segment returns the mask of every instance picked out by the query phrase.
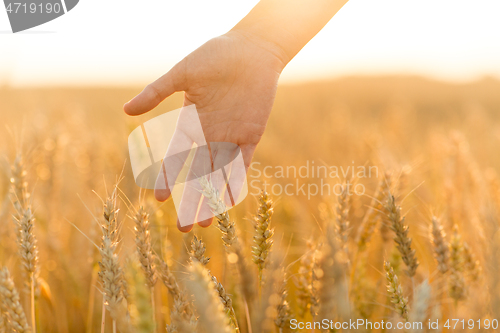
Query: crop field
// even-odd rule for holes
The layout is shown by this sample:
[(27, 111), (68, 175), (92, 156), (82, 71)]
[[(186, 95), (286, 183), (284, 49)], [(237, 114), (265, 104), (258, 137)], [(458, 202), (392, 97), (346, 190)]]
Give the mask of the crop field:
[[(472, 83), (456, 84), (415, 77), (355, 77), (280, 86), (268, 126), (248, 172), (249, 195), (241, 204), (225, 213), (218, 212), (211, 227), (195, 226), (189, 234), (177, 231), (174, 202), (156, 202), (153, 193), (135, 186), (127, 148), (128, 134), (147, 119), (182, 106), (182, 94), (174, 95), (148, 115), (128, 118), (120, 107), (141, 89), (137, 88), (0, 88), (0, 332), (86, 333), (91, 332), (249, 332), (497, 332), (500, 315), (500, 82), (487, 78)], [(206, 195), (214, 194), (208, 181), (205, 188)], [(217, 196), (209, 201), (217, 207)]]

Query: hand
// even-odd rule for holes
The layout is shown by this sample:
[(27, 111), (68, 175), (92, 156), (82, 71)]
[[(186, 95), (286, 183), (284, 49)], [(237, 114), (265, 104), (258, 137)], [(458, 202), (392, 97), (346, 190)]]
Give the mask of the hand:
[[(237, 144), (242, 152), (245, 168), (248, 169), (257, 145), (264, 132), (274, 100), (279, 76), (287, 61), (285, 54), (279, 47), (268, 41), (241, 31), (234, 30), (222, 36), (212, 39), (193, 52), (176, 65), (166, 74), (146, 87), (143, 91), (124, 106), (125, 112), (130, 115), (138, 115), (150, 111), (169, 96), (178, 91), (185, 91), (184, 105), (195, 104), (204, 134), (207, 142), (227, 142)], [(196, 212), (202, 195), (197, 191), (191, 191), (182, 195), (182, 210)], [(160, 201), (165, 201), (172, 195), (168, 188), (156, 188), (155, 197)], [(198, 223), (205, 227), (211, 225), (212, 217)], [(192, 225), (182, 227), (178, 221), (179, 230), (186, 232), (192, 229)]]

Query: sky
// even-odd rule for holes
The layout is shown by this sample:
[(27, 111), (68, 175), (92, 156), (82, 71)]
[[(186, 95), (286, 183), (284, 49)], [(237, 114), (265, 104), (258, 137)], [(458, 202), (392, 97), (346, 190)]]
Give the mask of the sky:
[[(14, 86), (37, 85), (144, 85), (160, 76), (186, 55), (209, 39), (225, 33), (250, 11), (257, 0), (104, 0), (80, 0), (79, 4), (64, 16), (23, 33), (11, 34), (6, 12), (0, 6), (0, 83)], [(329, 23), (292, 61), (283, 72), (282, 80), (288, 82), (354, 75), (405, 74), (426, 76), (451, 81), (468, 81), (490, 76), (500, 78), (500, 1), (496, 0), (350, 0)]]

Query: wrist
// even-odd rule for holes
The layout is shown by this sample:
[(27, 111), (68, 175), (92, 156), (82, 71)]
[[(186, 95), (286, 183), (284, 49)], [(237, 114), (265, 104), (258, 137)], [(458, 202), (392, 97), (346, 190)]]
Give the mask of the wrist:
[(254, 45), (262, 49), (278, 62), (279, 71), (280, 73), (283, 69), (293, 57), (286, 50), (281, 44), (275, 41), (264, 34), (249, 28), (243, 27), (239, 27), (238, 25), (225, 34), (228, 36), (236, 36), (244, 39)]

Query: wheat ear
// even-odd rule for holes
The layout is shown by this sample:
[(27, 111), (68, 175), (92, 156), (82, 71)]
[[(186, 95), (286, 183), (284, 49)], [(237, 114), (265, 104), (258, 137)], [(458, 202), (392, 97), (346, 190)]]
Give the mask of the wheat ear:
[(350, 306), (348, 296), (347, 280), (345, 274), (347, 267), (345, 260), (345, 256), (339, 252), (338, 237), (332, 224), (327, 224), (325, 241), (319, 254), (318, 265), (314, 273), (318, 278), (318, 284), (317, 292), (319, 296), (319, 310), (318, 315), (321, 320), (330, 318), (332, 313), (336, 312), (341, 319), (345, 319), (349, 317), (350, 313)]
[(259, 203), (259, 207), (256, 215), (254, 219), (255, 221), (255, 225), (254, 246), (252, 247), (253, 261), (258, 267), (259, 280), (260, 286), (262, 283), (262, 274), (266, 264), (266, 259), (267, 259), (273, 243), (272, 237), (274, 233), (274, 230), (270, 228), (271, 219), (273, 212), (272, 201), (266, 191), (262, 191), (258, 199)]
[[(410, 322), (415, 323), (422, 323), (423, 328), (425, 325), (424, 321), (425, 321), (428, 315), (429, 303), (431, 296), (431, 288), (427, 280), (424, 280), (421, 284), (416, 287), (415, 293), (415, 297), (412, 304), (412, 309), (409, 314), (409, 318)], [(411, 333), (421, 332), (422, 330), (414, 328), (415, 329), (410, 330)]]
[(175, 276), (174, 276), (166, 262), (162, 258), (157, 257), (159, 261), (159, 267), (160, 277), (163, 283), (167, 288), (173, 299), (174, 305), (171, 314), (171, 321), (170, 325), (167, 325), (167, 332), (177, 332), (182, 333), (186, 332), (188, 333), (194, 331), (196, 326), (196, 318), (187, 294), (179, 285)]
[[(100, 251), (101, 256), (99, 277), (102, 285), (103, 293), (103, 301), (113, 320), (113, 331), (116, 331), (117, 325), (122, 333), (131, 331), (127, 318), (127, 314), (126, 305), (123, 304), (123, 300), (128, 298), (127, 284), (125, 278), (123, 269), (120, 264), (118, 254), (118, 223), (117, 219), (118, 211), (116, 200), (117, 200), (117, 190), (115, 189), (110, 197), (107, 198), (104, 205), (103, 214), (104, 218), (101, 223), (101, 229), (103, 234)], [(103, 312), (103, 321), (105, 316)]]
[(302, 319), (310, 309), (312, 305), (312, 282), (313, 260), (314, 253), (316, 249), (313, 240), (308, 240), (307, 245), (308, 249), (300, 259), (300, 264), (297, 275), (293, 277), (293, 279), (295, 286), (295, 294), (299, 311), (299, 315)]
[(347, 246), (349, 231), (349, 222), (348, 218), (349, 212), (349, 190), (350, 184), (348, 180), (342, 187), (342, 192), (337, 196), (336, 215), (336, 231), (340, 241), (341, 248), (345, 251), (347, 256)]
[(133, 219), (135, 223), (135, 241), (140, 262), (145, 275), (149, 287), (153, 288), (157, 282), (155, 261), (151, 243), (149, 215), (142, 206), (140, 207)]
[(205, 257), (206, 247), (203, 241), (195, 235), (194, 235), (192, 240), (191, 242), (191, 246), (190, 257), (192, 261), (196, 261), (200, 262), (203, 266), (206, 266), (210, 260), (210, 258), (209, 257)]
[(405, 218), (401, 216), (401, 207), (396, 205), (395, 198), (391, 195), (388, 200), (386, 208), (388, 213), (388, 220), (390, 224), (390, 228), (394, 231), (395, 235), (394, 241), (395, 241), (402, 258), (407, 267), (406, 273), (411, 277), (415, 275), (419, 263), (415, 255), (415, 250), (411, 248), (412, 239), (408, 236), (409, 228), (405, 223)]
[(35, 219), (31, 208), (29, 192), (27, 191), (26, 172), (21, 155), (18, 154), (11, 169), (12, 174), (11, 181), (11, 194), (15, 210), (17, 214), (14, 218), (18, 229), (17, 240), (21, 260), (27, 279), (27, 285), (30, 295), (32, 328), (35, 333), (36, 331), (35, 304), (35, 296), (39, 291), (39, 286), (38, 275), (39, 277), (37, 240), (34, 233), (34, 225)]
[(218, 294), (220, 300), (224, 308), (224, 310), (228, 316), (232, 325), (234, 326), (235, 332), (240, 332), (240, 331), (235, 311), (232, 304), (232, 300), (230, 296), (231, 295), (228, 295), (223, 285), (219, 282), (218, 282), (216, 277), (212, 275), (211, 276), (212, 280), (214, 284), (214, 286)]
[(194, 298), (194, 302), (199, 318), (198, 317), (199, 325), (203, 328), (205, 333), (229, 333), (230, 329), (223, 314), (223, 308), (221, 303), (218, 299), (218, 295), (214, 287), (214, 284), (208, 272), (200, 262), (193, 262), (189, 269), (190, 277), (186, 282), (187, 285)]
[(442, 226), (437, 218), (433, 216), (432, 220), (431, 231), (431, 240), (432, 240), (434, 256), (438, 265), (438, 269), (442, 275), (447, 273), (449, 269), (449, 245), (446, 241), (446, 235), (444, 231)]
[(154, 290), (157, 280), (154, 254), (152, 250), (150, 230), (150, 226), (149, 215), (143, 207), (141, 206), (133, 218), (135, 225), (134, 229), (135, 233), (135, 241), (139, 258), (143, 272), (144, 272), (151, 296), (151, 304), (153, 316), (153, 320), (156, 324), (155, 312), (156, 310), (155, 303), (155, 294)]
[(386, 274), (387, 286), (387, 290), (391, 299), (391, 301), (394, 305), (396, 312), (406, 321), (408, 321), (408, 299), (403, 296), (403, 291), (401, 286), (399, 283), (398, 278), (394, 271), (389, 262), (384, 262), (384, 267)]
[(276, 310), (277, 314), (274, 322), (280, 333), (282, 333), (285, 328), (290, 326), (290, 320), (292, 319), (290, 306), (287, 299), (288, 297), (288, 292), (286, 286), (286, 276), (277, 294), (279, 296), (278, 301), (276, 306)]
[(463, 243), (464, 255), (464, 267), (470, 280), (474, 281), (478, 280), (481, 274), (482, 269), (479, 260), (477, 260), (474, 254), (467, 243), (465, 242)]
[(199, 180), (202, 190), (203, 197), (207, 198), (208, 204), (217, 219), (218, 223), (217, 227), (222, 232), (222, 240), (230, 263), (235, 264), (241, 279), (241, 287), (244, 295), (247, 302), (251, 302), (255, 295), (253, 288), (254, 284), (252, 275), (247, 273), (249, 272), (241, 246), (236, 233), (235, 223), (231, 220), (227, 211), (227, 208), (218, 191), (207, 177), (201, 177)]
[(19, 333), (28, 333), (32, 331), (29, 326), (23, 309), (20, 303), (20, 297), (18, 292), (15, 287), (14, 283), (7, 268), (0, 268), (0, 312), (8, 317), (6, 325), (8, 327)]
[[(217, 281), (216, 277), (212, 275), (210, 271), (208, 271), (218, 295), (221, 302), (224, 307), (224, 310), (228, 316), (236, 332), (240, 332), (239, 327), (237, 320), (235, 311), (232, 305), (232, 300), (221, 283)], [(192, 262), (199, 262), (203, 267), (207, 265), (210, 259), (204, 255), (206, 251), (206, 246), (204, 242), (195, 235), (194, 235), (191, 242), (191, 246), (190, 257)]]

